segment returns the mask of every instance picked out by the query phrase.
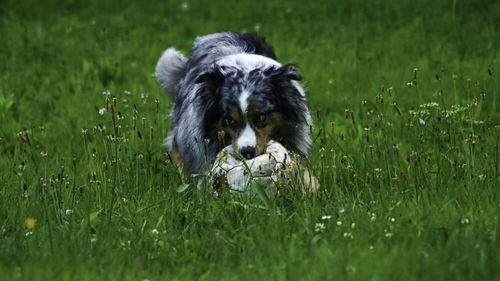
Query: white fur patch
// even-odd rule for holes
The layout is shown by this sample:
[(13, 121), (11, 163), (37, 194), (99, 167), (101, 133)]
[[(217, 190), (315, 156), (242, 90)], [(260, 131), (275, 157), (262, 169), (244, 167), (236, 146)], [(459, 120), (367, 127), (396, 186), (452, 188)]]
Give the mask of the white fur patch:
[(244, 53), (238, 53), (240, 54), (229, 55), (222, 58), (216, 63), (221, 66), (225, 66), (240, 67), (241, 70), (250, 71), (254, 69), (267, 67), (270, 66), (276, 66), (280, 68), (281, 64), (274, 60), (264, 56), (260, 55)]
[(237, 145), (239, 149), (240, 149), (247, 146), (255, 147), (256, 145), (256, 135), (254, 131), (250, 126), (248, 123), (243, 130), (241, 134), (237, 140)]
[(245, 114), (247, 110), (248, 104), (248, 97), (250, 96), (250, 92), (246, 90), (244, 90), (240, 95), (239, 100), (239, 104), (242, 111)]

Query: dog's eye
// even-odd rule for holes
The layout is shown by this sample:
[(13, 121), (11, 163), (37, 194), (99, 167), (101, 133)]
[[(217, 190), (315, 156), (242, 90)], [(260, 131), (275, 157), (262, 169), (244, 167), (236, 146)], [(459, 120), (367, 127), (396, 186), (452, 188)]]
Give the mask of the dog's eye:
[(254, 125), (258, 128), (262, 128), (266, 126), (267, 122), (267, 114), (263, 113), (257, 115), (254, 120)]
[(226, 117), (223, 121), (225, 127), (233, 129), (235, 129), (239, 126), (238, 125), (237, 121), (230, 117)]

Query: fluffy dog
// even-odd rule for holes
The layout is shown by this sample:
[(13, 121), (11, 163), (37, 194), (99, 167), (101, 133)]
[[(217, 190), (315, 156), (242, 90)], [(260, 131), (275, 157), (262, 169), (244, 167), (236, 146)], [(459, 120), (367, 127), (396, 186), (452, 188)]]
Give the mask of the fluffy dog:
[(310, 127), (312, 123), (304, 89), (299, 83), (302, 78), (291, 64), (282, 65), (277, 61), (273, 50), (262, 37), (255, 34), (241, 34), (229, 32), (222, 32), (199, 37), (195, 39), (191, 57), (189, 59), (173, 48), (167, 49), (158, 61), (155, 75), (164, 92), (171, 94), (175, 101), (170, 116), (173, 121), (173, 127), (165, 143), (176, 160), (181, 161), (186, 171), (192, 174), (209, 172), (218, 152), (225, 146), (231, 144), (244, 157), (249, 159), (264, 153), (268, 141), (276, 140), (288, 149), (305, 157), (310, 154), (311, 146)]

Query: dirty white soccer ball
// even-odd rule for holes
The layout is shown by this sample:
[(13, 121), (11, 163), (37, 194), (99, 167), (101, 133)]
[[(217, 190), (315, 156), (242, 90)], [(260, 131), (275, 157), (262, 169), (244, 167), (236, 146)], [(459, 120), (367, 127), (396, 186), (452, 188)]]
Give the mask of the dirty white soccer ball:
[(217, 185), (223, 185), (229, 187), (232, 192), (242, 192), (247, 191), (252, 192), (251, 187), (253, 182), (263, 182), (272, 190), (266, 189), (268, 195), (275, 195), (277, 191), (277, 187), (282, 185), (296, 173), (297, 167), (296, 161), (297, 156), (288, 152), (281, 144), (275, 141), (271, 141), (267, 144), (266, 153), (249, 160), (243, 159), (235, 152), (232, 145), (226, 147), (218, 153), (216, 160), (211, 170), (211, 181), (213, 186), (217, 189)]

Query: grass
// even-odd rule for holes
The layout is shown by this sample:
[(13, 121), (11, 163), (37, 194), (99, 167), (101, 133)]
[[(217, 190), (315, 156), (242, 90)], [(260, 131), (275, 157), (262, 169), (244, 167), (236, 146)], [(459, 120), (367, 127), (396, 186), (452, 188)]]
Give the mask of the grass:
[[(295, 2), (259, 0), (235, 3), (224, 1), (155, 2), (43, 1), (3, 1), (0, 7), (0, 128), (0, 275), (9, 280), (326, 280), (499, 280), (500, 184), (498, 146), (500, 141), (499, 29), (500, 4), (492, 1), (380, 1)], [(315, 124), (315, 142), (310, 164), (322, 187), (317, 194), (305, 196), (292, 191), (270, 200), (265, 208), (224, 193), (220, 199), (196, 190), (193, 180), (180, 175), (165, 153), (162, 143), (171, 124), (166, 115), (172, 103), (159, 88), (151, 74), (162, 51), (172, 45), (188, 54), (194, 37), (223, 30), (256, 31), (265, 36), (282, 62), (296, 62), (305, 81)], [(99, 114), (107, 102), (109, 111)]]

